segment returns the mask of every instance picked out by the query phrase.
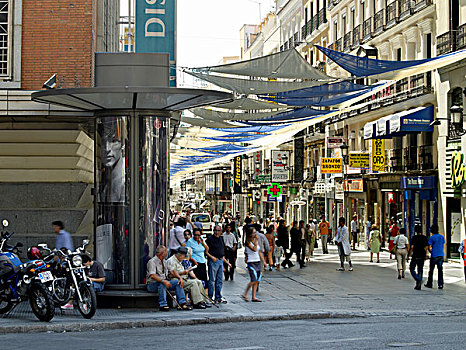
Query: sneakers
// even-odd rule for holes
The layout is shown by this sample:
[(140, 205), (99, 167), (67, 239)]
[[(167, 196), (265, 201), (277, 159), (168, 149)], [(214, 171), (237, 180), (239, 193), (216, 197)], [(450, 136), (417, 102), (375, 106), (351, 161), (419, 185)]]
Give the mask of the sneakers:
[(194, 304), (193, 307), (195, 309), (206, 309), (206, 307), (201, 301), (200, 303)]
[(61, 310), (73, 310), (74, 308), (72, 304), (66, 304), (62, 306), (61, 305)]
[(353, 271), (353, 268), (351, 266), (348, 271)]
[(227, 302), (227, 300), (226, 299), (222, 297), (221, 299), (217, 299), (214, 301), (218, 304), (226, 304)]

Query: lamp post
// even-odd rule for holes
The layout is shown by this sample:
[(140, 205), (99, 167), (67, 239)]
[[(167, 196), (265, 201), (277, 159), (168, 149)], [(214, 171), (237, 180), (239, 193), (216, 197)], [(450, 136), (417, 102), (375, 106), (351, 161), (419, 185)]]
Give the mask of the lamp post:
[(345, 215), (346, 220), (347, 218), (347, 209), (345, 193), (346, 170), (346, 167), (348, 163), (349, 159), (348, 153), (349, 147), (346, 143), (347, 142), (343, 142), (343, 143), (340, 147), (342, 157), (343, 165), (343, 204)]
[(449, 137), (452, 138), (457, 138), (463, 136), (466, 132), (463, 127), (463, 116), (464, 116), (462, 107), (458, 105), (453, 105), (450, 109)]

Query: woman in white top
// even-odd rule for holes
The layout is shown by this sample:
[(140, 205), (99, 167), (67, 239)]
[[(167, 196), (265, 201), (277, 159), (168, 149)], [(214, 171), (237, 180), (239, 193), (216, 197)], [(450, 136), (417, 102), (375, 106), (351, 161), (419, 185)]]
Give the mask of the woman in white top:
[(394, 245), (396, 245), (396, 254), (398, 274), (398, 279), (405, 278), (405, 274), (407, 257), (409, 249), (409, 242), (406, 236), (406, 228), (400, 228), (398, 236), (395, 237), (394, 241)]
[(252, 287), (252, 302), (262, 302), (256, 296), (258, 285), (261, 279), (261, 270), (260, 261), (262, 260), (264, 264), (264, 268), (267, 268), (267, 264), (261, 251), (258, 244), (258, 237), (255, 228), (249, 227), (246, 232), (245, 249), (245, 259), (250, 277), (250, 281), (247, 286), (245, 291), (242, 296), (244, 301), (249, 301), (247, 294)]

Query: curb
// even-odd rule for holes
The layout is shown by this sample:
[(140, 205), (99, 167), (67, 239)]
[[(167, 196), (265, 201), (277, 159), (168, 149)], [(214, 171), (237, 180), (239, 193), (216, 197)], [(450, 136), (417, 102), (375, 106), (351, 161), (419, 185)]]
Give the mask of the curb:
[(451, 310), (449, 311), (417, 312), (324, 312), (294, 313), (267, 315), (245, 315), (198, 318), (158, 320), (130, 321), (120, 321), (96, 322), (86, 323), (82, 322), (55, 324), (35, 324), (19, 326), (4, 326), (0, 328), (0, 334), (23, 333), (31, 333), (52, 332), (57, 333), (95, 331), (138, 328), (165, 327), (173, 327), (193, 325), (229, 323), (297, 320), (328, 319), (357, 318), (382, 317), (418, 317), (422, 316), (429, 317), (435, 316), (436, 317), (466, 316), (466, 311), (459, 311)]

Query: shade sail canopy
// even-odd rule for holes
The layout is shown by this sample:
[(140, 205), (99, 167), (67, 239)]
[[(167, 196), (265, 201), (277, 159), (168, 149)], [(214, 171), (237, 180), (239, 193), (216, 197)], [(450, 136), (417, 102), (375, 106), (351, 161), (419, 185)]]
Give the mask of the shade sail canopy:
[(433, 132), (433, 126), (429, 125), (432, 123), (434, 116), (434, 106), (428, 106), (426, 107), (420, 107), (404, 111), (390, 115), (369, 123), (366, 123), (364, 127), (364, 139), (379, 138), (390, 138), (407, 134), (412, 133), (429, 132)]
[(239, 62), (216, 66), (199, 68), (198, 69), (212, 72), (248, 76), (274, 78), (301, 79), (326, 80), (330, 79), (325, 73), (313, 67), (293, 48), (288, 50), (261, 57)]
[(314, 45), (328, 57), (341, 67), (349, 72), (356, 77), (365, 77), (374, 76), (380, 79), (392, 79), (397, 80), (409, 76), (422, 73), (445, 66), (466, 58), (466, 50), (462, 50), (431, 58), (417, 60), (397, 61), (393, 61), (373, 59), (366, 57), (361, 57), (333, 50), (316, 45)]
[(218, 131), (231, 132), (237, 132), (242, 133), (246, 132), (255, 133), (263, 133), (275, 131), (280, 129), (284, 127), (285, 126), (247, 126), (245, 127), (240, 127), (224, 129), (217, 129)]
[(270, 102), (266, 101), (262, 101), (249, 98), (239, 98), (229, 102), (214, 104), (213, 107), (228, 109), (243, 110), (261, 110), (280, 109), (286, 108), (286, 106), (282, 106), (275, 103)]
[(207, 105), (220, 102), (227, 102), (233, 100), (233, 95), (224, 92), (196, 89), (167, 88), (157, 87), (94, 87), (92, 88), (83, 88), (61, 89), (41, 91), (32, 93), (32, 99), (37, 102), (50, 103), (88, 111), (94, 111), (130, 109), (148, 109), (166, 111), (175, 111)]
[(189, 110), (194, 114), (205, 119), (212, 120), (221, 120), (225, 121), (230, 120), (252, 120), (261, 119), (278, 114), (279, 111), (270, 112), (244, 113), (222, 112), (204, 108), (196, 108)]
[(323, 107), (327, 107), (337, 105), (350, 100), (358, 96), (364, 95), (372, 90), (370, 87), (369, 89), (333, 95), (323, 95), (311, 97), (282, 98), (270, 97), (261, 97), (269, 100), (291, 106), (306, 106)]
[(239, 142), (244, 143), (259, 139), (264, 137), (266, 135), (262, 134), (258, 134), (260, 135), (251, 135), (236, 137), (209, 137), (205, 138), (207, 139), (215, 141), (236, 142)]
[(228, 124), (228, 123), (221, 121), (216, 121), (208, 120), (200, 118), (195, 118), (187, 116), (182, 116), (181, 121), (184, 122), (188, 123), (194, 126), (202, 127), (217, 128), (222, 128), (237, 127), (237, 125)]
[(256, 120), (255, 122), (249, 122), (249, 124), (276, 122), (279, 121), (294, 121), (299, 120), (305, 118), (316, 116), (321, 116), (329, 113), (329, 111), (319, 110), (311, 108), (301, 108), (285, 112), (280, 113), (260, 120)]
[(209, 82), (213, 84), (231, 91), (241, 94), (249, 95), (250, 94), (265, 94), (281, 92), (299, 89), (307, 87), (316, 86), (324, 84), (324, 81), (310, 81), (294, 82), (276, 81), (254, 80), (243, 79), (199, 73), (185, 70), (185, 72), (198, 78)]

